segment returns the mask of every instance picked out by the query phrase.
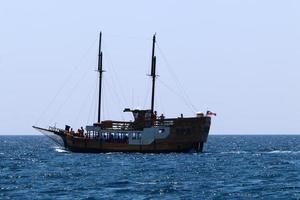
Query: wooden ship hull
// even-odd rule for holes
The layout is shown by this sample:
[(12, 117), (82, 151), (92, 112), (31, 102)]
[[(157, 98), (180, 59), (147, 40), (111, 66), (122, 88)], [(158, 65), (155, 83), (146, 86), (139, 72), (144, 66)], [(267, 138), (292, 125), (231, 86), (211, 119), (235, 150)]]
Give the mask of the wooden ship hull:
[(134, 118), (134, 122), (116, 121), (107, 120), (101, 122), (101, 99), (102, 77), (103, 72), (102, 65), (103, 55), (101, 49), (101, 40), (102, 34), (100, 33), (98, 62), (99, 82), (98, 115), (97, 122), (90, 126), (86, 126), (85, 131), (82, 127), (75, 133), (70, 126), (66, 125), (65, 129), (58, 129), (54, 127), (44, 128), (32, 126), (53, 140), (60, 145), (73, 152), (90, 152), (94, 153), (101, 152), (130, 152), (153, 153), (176, 152), (190, 152), (188, 151), (202, 152), (204, 144), (207, 140), (211, 123), (211, 116), (216, 114), (209, 111), (205, 114), (199, 113), (194, 117), (183, 117), (183, 115), (177, 118), (170, 118), (166, 119), (162, 113), (158, 118), (157, 113), (154, 109), (155, 85), (156, 76), (155, 35), (153, 37), (151, 68), (152, 90), (151, 103), (151, 109), (146, 109), (142, 110), (138, 109), (132, 110), (126, 107), (123, 112), (131, 112)]
[(207, 140), (210, 128), (211, 118), (207, 116), (195, 118), (180, 118), (174, 119), (174, 125), (170, 126), (159, 126), (146, 128), (140, 131), (128, 131), (119, 129), (103, 129), (96, 126), (86, 127), (88, 131), (85, 135), (73, 134), (66, 130), (52, 128), (46, 129), (34, 126), (34, 128), (52, 139), (60, 145), (73, 152), (99, 153), (106, 152), (130, 152), (153, 153), (184, 152), (202, 152), (204, 144)]

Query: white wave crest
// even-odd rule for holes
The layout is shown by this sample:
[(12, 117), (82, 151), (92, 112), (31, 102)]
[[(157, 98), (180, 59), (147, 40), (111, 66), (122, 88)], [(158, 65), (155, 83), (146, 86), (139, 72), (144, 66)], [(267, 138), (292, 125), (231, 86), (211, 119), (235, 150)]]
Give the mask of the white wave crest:
[(221, 154), (245, 154), (250, 152), (244, 151), (228, 151), (226, 152), (221, 152)]
[(291, 153), (291, 154), (300, 153), (300, 151), (296, 151), (282, 150), (275, 150), (271, 151), (265, 153), (275, 154), (284, 153), (288, 154)]
[(69, 152), (65, 149), (61, 147), (54, 147), (54, 150), (57, 152), (62, 153), (66, 153)]

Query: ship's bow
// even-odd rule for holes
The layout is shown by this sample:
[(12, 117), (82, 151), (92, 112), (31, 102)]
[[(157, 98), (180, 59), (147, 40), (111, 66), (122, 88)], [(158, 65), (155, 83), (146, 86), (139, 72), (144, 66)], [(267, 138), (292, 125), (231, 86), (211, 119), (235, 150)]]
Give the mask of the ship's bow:
[(41, 133), (49, 138), (57, 144), (63, 147), (66, 147), (66, 139), (65, 134), (63, 130), (52, 127), (49, 127), (48, 129), (35, 126), (32, 127)]

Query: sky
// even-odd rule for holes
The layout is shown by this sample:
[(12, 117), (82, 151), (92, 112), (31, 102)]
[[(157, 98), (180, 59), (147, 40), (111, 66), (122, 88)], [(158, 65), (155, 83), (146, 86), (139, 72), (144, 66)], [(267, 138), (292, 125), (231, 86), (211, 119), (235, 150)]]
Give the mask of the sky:
[(157, 40), (156, 54), (157, 58), (157, 72), (159, 76), (157, 80), (155, 108), (159, 114), (164, 113), (166, 117), (189, 116), (195, 116), (197, 112), (213, 111), (218, 115), (212, 119), (211, 134), (300, 134), (300, 81), (299, 77), (300, 71), (300, 1), (293, 0), (218, 0), (206, 1), (198, 0), (182, 1), (170, 0), (160, 1), (156, 0), (102, 1), (97, 0), (83, 1), (70, 0), (22, 1), (0, 1), (0, 134), (35, 134), (32, 125), (44, 126), (55, 125), (63, 128), (66, 123), (76, 128), (96, 121), (97, 81), (97, 60), (99, 32), (103, 33), (103, 44), (104, 66), (102, 119), (132, 120), (132, 116), (121, 111), (126, 107), (135, 108), (150, 108), (151, 79), (146, 75), (150, 73), (152, 35), (156, 32)]

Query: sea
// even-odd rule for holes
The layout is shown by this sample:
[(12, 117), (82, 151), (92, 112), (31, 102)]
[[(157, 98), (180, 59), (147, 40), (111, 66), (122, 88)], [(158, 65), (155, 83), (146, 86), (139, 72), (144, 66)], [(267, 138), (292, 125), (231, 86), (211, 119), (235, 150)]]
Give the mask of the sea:
[(205, 145), (203, 153), (180, 153), (158, 154), (124, 153), (108, 153), (92, 154), (72, 153), (58, 146), (45, 136), (0, 136), (0, 199), (173, 199), (285, 199), (300, 199), (300, 135), (211, 135)]

